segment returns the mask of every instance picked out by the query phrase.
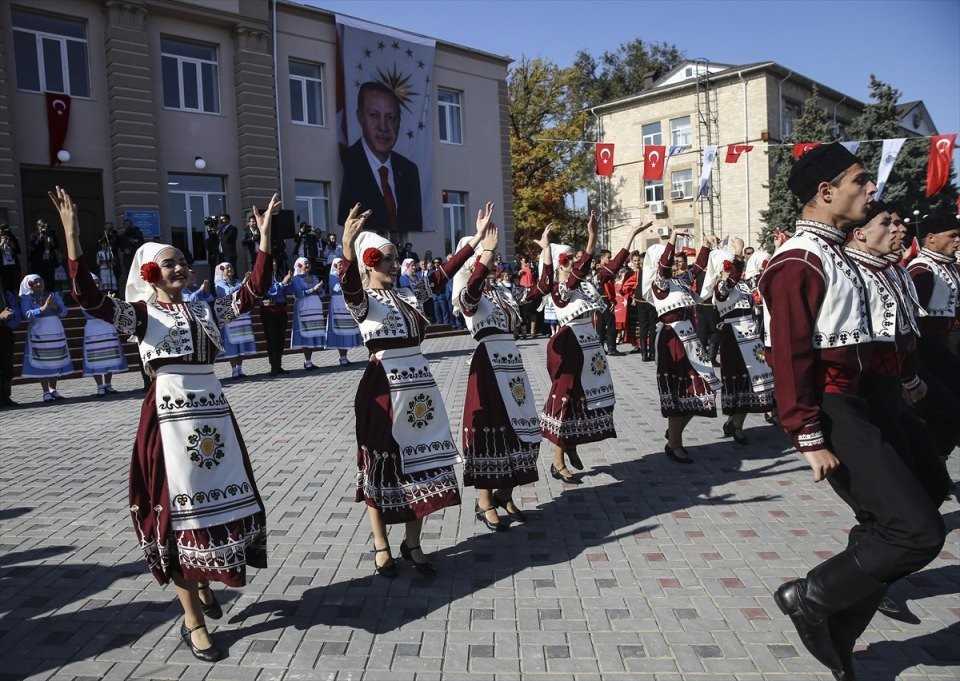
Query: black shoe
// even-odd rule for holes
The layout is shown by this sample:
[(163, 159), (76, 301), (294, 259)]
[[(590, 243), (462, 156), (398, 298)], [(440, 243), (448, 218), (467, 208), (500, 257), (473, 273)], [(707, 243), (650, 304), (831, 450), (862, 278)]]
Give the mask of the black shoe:
[(506, 524), (499, 521), (495, 523), (490, 521), (486, 516), (487, 511), (496, 511), (497, 506), (495, 505), (487, 509), (480, 508), (479, 503), (476, 503), (474, 512), (476, 519), (481, 521), (489, 530), (496, 532), (501, 532), (509, 529)]
[(571, 465), (576, 469), (580, 471), (584, 470), (584, 466), (577, 452), (574, 450), (572, 451), (567, 451), (566, 453)]
[(643, 352), (643, 350), (641, 347), (637, 346), (632, 349), (629, 354), (638, 354)]
[(836, 681), (857, 681), (854, 669), (851, 667), (842, 671), (838, 670), (831, 670), (832, 675)]
[[(377, 575), (392, 579), (398, 577), (398, 568), (395, 560), (391, 558), (390, 562), (382, 566), (376, 564), (376, 558), (375, 561), (375, 572)], [(389, 557), (390, 548), (388, 547), (379, 549), (375, 549), (373, 553), (387, 552)]]
[(644, 363), (645, 362), (649, 362), (654, 361), (654, 356), (650, 353), (646, 353), (643, 358)]
[(558, 470), (555, 465), (551, 464), (550, 471), (551, 476), (558, 480), (562, 481), (569, 484), (578, 485), (582, 482), (574, 475), (563, 476), (562, 471), (570, 472), (565, 465)]
[(739, 432), (735, 430), (732, 436), (734, 441), (739, 445), (745, 446), (749, 444), (749, 440), (746, 438), (741, 429)]
[[(668, 458), (677, 463), (684, 464), (693, 464), (694, 460), (690, 456), (681, 457), (677, 455), (673, 447), (668, 444), (664, 447), (664, 451)], [(683, 449), (681, 446), (677, 449)]]
[(889, 617), (898, 618), (902, 613), (902, 609), (897, 603), (890, 598), (885, 596), (881, 601), (877, 609), (879, 612)]
[(280, 371), (276, 369), (272, 369), (269, 371), (269, 375), (272, 376), (276, 376), (280, 375)]
[(842, 663), (832, 641), (829, 629), (827, 614), (822, 614), (804, 598), (806, 584), (804, 579), (798, 579), (779, 586), (774, 595), (774, 599), (781, 612), (790, 617), (805, 648), (822, 664), (835, 674), (844, 672)]
[(423, 562), (417, 562), (412, 556), (412, 552), (420, 548), (419, 546), (409, 547), (403, 540), (400, 546), (401, 555), (404, 559), (413, 563), (416, 570), (421, 574), (427, 576), (435, 576), (436, 570), (434, 564), (427, 560)]
[(493, 500), (497, 507), (502, 508), (510, 519), (517, 522), (526, 522), (527, 518), (524, 513), (518, 509), (512, 512), (508, 508), (508, 503), (512, 502), (509, 497), (505, 500), (501, 499), (495, 491), (492, 496)]
[(733, 437), (735, 430), (733, 424), (729, 421), (724, 422), (722, 428), (724, 437)]
[(609, 356), (624, 356), (625, 354), (616, 349), (611, 349), (613, 350), (608, 350), (606, 354)]
[(198, 592), (205, 592), (209, 593), (211, 599), (211, 603), (205, 603), (200, 598), (203, 615), (207, 618), (215, 620), (219, 620), (223, 615), (222, 607), (221, 607), (216, 598), (215, 594), (208, 584), (207, 586), (198, 590)]
[(217, 662), (221, 657), (221, 651), (214, 645), (202, 650), (198, 648), (193, 644), (191, 636), (192, 632), (202, 628), (206, 628), (205, 624), (199, 625), (189, 630), (183, 622), (181, 625), (180, 634), (183, 641), (189, 648), (194, 657), (202, 661), (209, 662)]

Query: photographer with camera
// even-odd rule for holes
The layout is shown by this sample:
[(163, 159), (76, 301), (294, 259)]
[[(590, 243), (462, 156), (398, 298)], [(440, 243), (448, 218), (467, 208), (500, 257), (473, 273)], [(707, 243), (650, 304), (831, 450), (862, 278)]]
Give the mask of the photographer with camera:
[(11, 291), (17, 290), (18, 284), (22, 275), (19, 260), (21, 251), (19, 243), (8, 224), (1, 224), (0, 229), (0, 281), (4, 290)]
[(230, 263), (235, 271), (237, 270), (237, 250), (238, 228), (231, 223), (231, 219), (229, 214), (222, 214), (219, 219), (219, 233), (220, 255), (221, 260)]
[(310, 262), (312, 267), (316, 267), (319, 256), (318, 234), (313, 226), (305, 222), (301, 222), (298, 232), (294, 240), (294, 258), (306, 258)]
[(46, 282), (54, 283), (56, 279), (55, 274), (56, 269), (61, 263), (61, 257), (58, 243), (54, 232), (43, 218), (37, 220), (35, 234), (31, 236), (28, 256), (29, 260), (30, 270), (41, 277)]
[(241, 242), (247, 252), (251, 270), (259, 249), (260, 233), (257, 227), (255, 217), (251, 214), (247, 220), (246, 228), (244, 237)]

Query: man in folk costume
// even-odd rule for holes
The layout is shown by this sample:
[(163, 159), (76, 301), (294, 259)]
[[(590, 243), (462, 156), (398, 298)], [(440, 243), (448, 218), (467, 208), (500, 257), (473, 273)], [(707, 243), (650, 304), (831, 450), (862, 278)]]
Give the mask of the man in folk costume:
[(623, 249), (615, 261), (611, 261), (611, 252), (605, 248), (600, 254), (600, 268), (596, 276), (596, 284), (603, 302), (603, 308), (597, 312), (597, 319), (596, 330), (601, 343), (605, 345), (608, 356), (619, 356), (623, 354), (617, 348), (617, 332), (615, 322), (616, 287), (615, 280), (616, 273), (625, 262), (628, 254)]
[(694, 463), (683, 448), (683, 430), (694, 416), (714, 417), (716, 413), (715, 399), (720, 386), (709, 357), (700, 342), (691, 319), (698, 298), (692, 289), (693, 280), (707, 265), (711, 249), (717, 245), (716, 236), (709, 235), (700, 250), (695, 264), (690, 268), (676, 269), (675, 252), (677, 238), (688, 234), (673, 229), (666, 245), (654, 245), (647, 250), (643, 266), (642, 287), (643, 295), (655, 308), (661, 325), (655, 340), (657, 378), (661, 412), (668, 422), (664, 454), (675, 463), (688, 464)]
[[(462, 422), (462, 439), (464, 458), (464, 487), (471, 486), (478, 490), (474, 514), (491, 531), (504, 531), (510, 527), (499, 518), (497, 507), (503, 508), (511, 520), (522, 522), (527, 519), (512, 500), (513, 488), (538, 480), (537, 466), (542, 438), (533, 393), (514, 334), (525, 322), (520, 311), (522, 303), (536, 302), (549, 293), (552, 283), (552, 266), (550, 259), (549, 226), (545, 228), (537, 244), (541, 249), (542, 274), (538, 283), (514, 297), (512, 289), (490, 284), (489, 279), (495, 264), (498, 229), (491, 223), (482, 242), (476, 247), (477, 257), (470, 259), (453, 278), (453, 309), (463, 315), (467, 328), (479, 345), (471, 358)], [(470, 237), (464, 237), (458, 244), (458, 251), (469, 243)], [(487, 213), (492, 212), (493, 203), (487, 203)]]
[(920, 336), (919, 346), (920, 360), (924, 369), (938, 376), (956, 397), (960, 400), (960, 358), (949, 350), (948, 339), (952, 327), (960, 318), (960, 273), (957, 268), (955, 255), (960, 249), (960, 221), (952, 211), (939, 213), (928, 217), (921, 227), (924, 231), (921, 248), (918, 256), (910, 262), (908, 270), (916, 288), (920, 304), (927, 313), (920, 320)]
[[(615, 402), (613, 383), (604, 351), (591, 320), (593, 314), (603, 308), (604, 303), (596, 286), (589, 281), (590, 266), (596, 244), (597, 216), (592, 211), (587, 224), (588, 244), (578, 259), (574, 260), (575, 251), (571, 246), (551, 244), (556, 281), (549, 298), (555, 306), (560, 328), (547, 344), (547, 367), (551, 380), (551, 387), (540, 417), (543, 436), (555, 445), (551, 474), (555, 479), (578, 485), (581, 481), (566, 468), (565, 455), (576, 470), (583, 470), (583, 464), (576, 450), (577, 445), (616, 437), (612, 413)], [(601, 283), (614, 276), (625, 260), (633, 239), (653, 223), (649, 222), (630, 230), (625, 247), (598, 274)]]
[(721, 319), (720, 329), (721, 337), (719, 350), (720, 356), (722, 391), (721, 400), (722, 410), (728, 417), (723, 427), (723, 434), (741, 445), (749, 443), (742, 431), (747, 413), (766, 413), (773, 409), (773, 376), (765, 358), (759, 325), (753, 313), (754, 300), (751, 283), (743, 277), (745, 264), (742, 256), (744, 245), (740, 238), (733, 239), (734, 253), (721, 250), (712, 252), (706, 282), (714, 281), (712, 270), (718, 266), (722, 273), (713, 287), (715, 304)]
[(827, 478), (836, 492), (854, 511), (858, 523), (850, 532), (847, 548), (809, 571), (806, 577), (787, 582), (774, 592), (778, 608), (790, 617), (806, 649), (839, 680), (855, 679), (852, 661), (853, 643), (871, 620), (890, 583), (925, 566), (938, 555), (945, 538), (944, 524), (936, 507), (908, 467), (869, 418), (869, 405), (856, 394), (863, 367), (868, 363), (872, 332), (865, 284), (841, 246), (849, 231), (866, 219), (876, 186), (858, 159), (837, 142), (810, 150), (795, 163), (788, 185), (804, 205), (795, 236), (778, 249), (760, 280), (760, 291), (766, 307), (766, 329), (773, 349), (770, 357), (781, 424), (812, 468), (815, 483)]

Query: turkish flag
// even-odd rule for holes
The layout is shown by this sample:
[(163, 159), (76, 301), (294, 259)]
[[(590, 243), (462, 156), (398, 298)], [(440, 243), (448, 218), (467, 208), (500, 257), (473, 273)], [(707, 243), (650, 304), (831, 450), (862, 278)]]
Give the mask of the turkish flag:
[(653, 181), (662, 180), (664, 171), (664, 159), (666, 148), (662, 145), (647, 145), (644, 150), (644, 181)]
[(614, 154), (614, 144), (610, 143), (599, 143), (595, 145), (596, 167), (596, 174), (602, 176), (612, 176), (614, 168), (613, 160)]
[(728, 145), (725, 160), (726, 163), (736, 163), (742, 154), (753, 150), (753, 146), (747, 145)]
[(793, 146), (792, 154), (794, 158), (799, 158), (809, 151), (821, 145), (820, 143), (814, 142), (805, 142), (803, 143), (798, 143)]
[(930, 154), (928, 162), (926, 196), (931, 197), (940, 192), (947, 183), (949, 179), (953, 150), (957, 134), (934, 136), (931, 140)]
[(71, 100), (70, 95), (46, 92), (46, 106), (48, 126), (50, 166), (56, 166), (61, 164), (57, 157), (58, 153), (63, 147), (68, 129)]

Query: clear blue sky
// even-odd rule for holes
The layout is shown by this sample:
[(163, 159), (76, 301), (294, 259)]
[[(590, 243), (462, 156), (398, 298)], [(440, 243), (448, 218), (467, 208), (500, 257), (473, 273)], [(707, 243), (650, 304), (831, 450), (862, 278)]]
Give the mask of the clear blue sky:
[(516, 59), (523, 55), (547, 58), (562, 66), (570, 65), (581, 48), (597, 56), (635, 38), (675, 44), (686, 56), (721, 63), (739, 64), (770, 60), (867, 103), (870, 73), (902, 91), (901, 102), (923, 99), (940, 133), (960, 132), (960, 0), (592, 0), (298, 0), (326, 9)]

